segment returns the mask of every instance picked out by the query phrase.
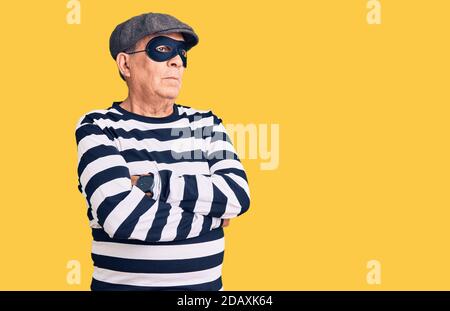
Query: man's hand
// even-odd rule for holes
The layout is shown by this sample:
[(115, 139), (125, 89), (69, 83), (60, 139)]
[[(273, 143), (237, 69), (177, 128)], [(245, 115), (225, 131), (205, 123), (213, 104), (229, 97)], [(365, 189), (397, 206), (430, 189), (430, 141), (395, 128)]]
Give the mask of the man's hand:
[(227, 227), (229, 225), (230, 221), (229, 219), (224, 219), (224, 221), (222, 225), (222, 227)]
[[(149, 174), (143, 174), (139, 175), (132, 175), (131, 178), (131, 182), (133, 186), (135, 186), (139, 177), (145, 175), (151, 175)], [(148, 195), (146, 196), (153, 197), (153, 194), (150, 192), (145, 194)]]
[(139, 178), (140, 175), (132, 175), (131, 177), (131, 181), (132, 185), (134, 185), (135, 187), (138, 178)]

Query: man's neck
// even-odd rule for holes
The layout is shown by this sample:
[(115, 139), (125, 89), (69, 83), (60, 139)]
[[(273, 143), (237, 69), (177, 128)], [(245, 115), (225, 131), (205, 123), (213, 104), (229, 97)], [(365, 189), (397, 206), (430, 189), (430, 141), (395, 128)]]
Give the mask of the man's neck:
[(165, 117), (171, 115), (173, 112), (173, 99), (159, 98), (151, 98), (145, 99), (129, 94), (128, 96), (120, 105), (122, 108), (133, 113), (145, 116), (154, 117)]

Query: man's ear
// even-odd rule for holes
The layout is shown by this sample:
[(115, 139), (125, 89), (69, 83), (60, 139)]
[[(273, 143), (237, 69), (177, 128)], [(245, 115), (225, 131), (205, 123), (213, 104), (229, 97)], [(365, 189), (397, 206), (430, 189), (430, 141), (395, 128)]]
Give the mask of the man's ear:
[(116, 62), (119, 70), (123, 77), (129, 78), (131, 74), (130, 75), (129, 59), (129, 55), (125, 53), (122, 52), (118, 54), (116, 58)]

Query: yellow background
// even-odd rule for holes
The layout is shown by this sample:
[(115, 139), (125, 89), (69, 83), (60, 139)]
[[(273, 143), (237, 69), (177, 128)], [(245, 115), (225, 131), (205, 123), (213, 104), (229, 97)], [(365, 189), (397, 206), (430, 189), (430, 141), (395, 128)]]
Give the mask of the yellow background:
[[(260, 171), (261, 160), (243, 159), (248, 174), (252, 195), (251, 210), (226, 228), (226, 247), (223, 277), (225, 290), (450, 290), (449, 203), (449, 60), (450, 0), (382, 0), (382, 25), (367, 25), (367, 0), (251, 1), (133, 1), (81, 0), (81, 25), (66, 24), (67, 0), (47, 1), (3, 1), (0, 12), (2, 116), (1, 129), (1, 243), (0, 290), (89, 290), (91, 272), (90, 237), (84, 197), (77, 191), (75, 125), (80, 116), (90, 110), (107, 108), (113, 100), (124, 100), (127, 90), (108, 51), (109, 36), (115, 25), (132, 16), (148, 11), (169, 13), (193, 26), (200, 38), (200, 44), (191, 51), (178, 103), (202, 109), (211, 109), (227, 123), (260, 124), (278, 123), (280, 127), (280, 165), (276, 171)], [(82, 263), (81, 285), (66, 284), (67, 262), (73, 259)], [(366, 263), (373, 258), (381, 263), (381, 285), (368, 285)]]

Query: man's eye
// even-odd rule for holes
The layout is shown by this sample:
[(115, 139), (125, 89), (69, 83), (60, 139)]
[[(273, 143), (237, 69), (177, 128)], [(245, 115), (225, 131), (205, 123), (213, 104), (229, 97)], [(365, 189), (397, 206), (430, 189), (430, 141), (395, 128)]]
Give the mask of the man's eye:
[(182, 48), (181, 53), (185, 58), (187, 55), (187, 51), (183, 49)]
[(172, 49), (168, 46), (163, 45), (156, 47), (156, 50), (160, 52), (170, 52), (171, 50)]

